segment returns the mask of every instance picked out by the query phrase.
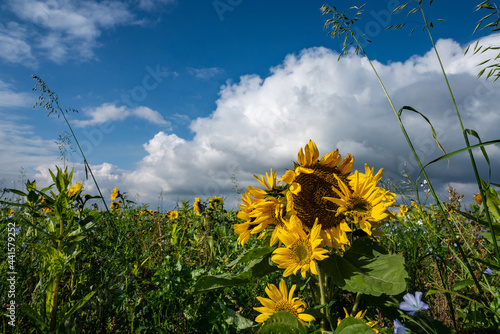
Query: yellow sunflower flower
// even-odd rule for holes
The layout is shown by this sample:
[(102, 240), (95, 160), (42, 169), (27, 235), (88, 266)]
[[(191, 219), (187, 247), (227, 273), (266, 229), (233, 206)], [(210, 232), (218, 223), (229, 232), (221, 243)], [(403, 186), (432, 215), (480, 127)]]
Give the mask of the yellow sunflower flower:
[(255, 321), (261, 323), (267, 320), (274, 313), (284, 310), (292, 314), (305, 326), (305, 322), (313, 321), (316, 319), (311, 315), (303, 313), (307, 306), (305, 302), (298, 299), (298, 297), (293, 297), (293, 294), (296, 288), (296, 285), (292, 285), (289, 293), (285, 282), (282, 278), (279, 284), (279, 289), (273, 284), (268, 284), (265, 290), (266, 294), (272, 299), (261, 297), (256, 297), (264, 307), (256, 307), (253, 309), (261, 313), (261, 314), (256, 317)]
[(68, 192), (68, 196), (71, 197), (72, 197), (78, 193), (81, 189), (82, 187), (82, 183), (80, 182), (75, 182), (75, 185), (71, 186)]
[(271, 169), (270, 173), (266, 173), (266, 178), (262, 174), (260, 177), (254, 176), (266, 189), (261, 189), (250, 186), (247, 189), (242, 195), (243, 204), (239, 205), (241, 210), (238, 213), (238, 218), (246, 221), (246, 224), (234, 224), (235, 232), (241, 236), (237, 239), (243, 244), (248, 240), (251, 234), (261, 233), (258, 238), (259, 239), (264, 236), (268, 227), (274, 228), (271, 238), (271, 245), (274, 245), (278, 240), (277, 234), (281, 229), (286, 228), (287, 221), (286, 200), (284, 196), (281, 192), (284, 187), (277, 184), (276, 172)]
[(116, 186), (110, 196), (110, 197), (113, 201), (120, 196), (120, 193), (118, 189), (117, 188)]
[(399, 210), (398, 217), (405, 217), (407, 212), (408, 212), (408, 208), (405, 204), (401, 205)]
[(277, 198), (271, 197), (259, 202), (255, 205), (253, 211), (248, 215), (253, 218), (252, 223), (254, 226), (251, 231), (251, 234), (255, 234), (264, 231), (259, 237), (259, 239), (263, 237), (265, 233), (265, 229), (271, 225), (275, 225), (271, 236), (270, 245), (274, 245), (278, 240), (278, 233), (282, 230), (287, 230), (287, 222), (285, 218), (286, 214), (286, 201), (282, 198)]
[(482, 201), (482, 197), (480, 193), (476, 193), (478, 194), (474, 194), (474, 199), (477, 204), (482, 205), (483, 199)]
[(196, 211), (197, 215), (201, 216), (202, 207), (200, 198), (196, 196), (195, 201), (193, 205), (194, 210)]
[(112, 211), (116, 211), (120, 209), (121, 207), (121, 203), (119, 202), (112, 202), (110, 206), (110, 208)]
[(339, 205), (325, 199), (325, 197), (338, 198), (338, 194), (331, 189), (338, 188), (338, 179), (347, 182), (347, 177), (352, 169), (354, 160), (349, 153), (343, 161), (337, 149), (325, 155), (319, 160), (319, 152), (314, 142), (311, 139), (305, 147), (305, 154), (302, 148), (298, 153), (298, 162), (294, 170), (288, 170), (281, 179), (289, 185), (289, 189), (286, 193), (287, 203), (287, 212), (300, 220), (305, 229), (311, 231), (317, 219), (321, 229), (320, 236), (329, 248), (342, 249), (349, 244), (346, 232), (352, 231), (345, 222), (343, 215), (335, 215)]
[(215, 196), (209, 199), (209, 207), (214, 210), (218, 208), (219, 206), (223, 206), (224, 202), (224, 199), (221, 197)]
[[(278, 248), (273, 252), (272, 261), (277, 263), (278, 267), (285, 270), (282, 276), (286, 277), (296, 273), (299, 269), (303, 278), (306, 276), (306, 272), (310, 269), (312, 274), (318, 274), (315, 261), (320, 261), (328, 257), (325, 253), (329, 251), (320, 247), (322, 240), (319, 236), (321, 228), (316, 222), (308, 236), (301, 227), (285, 232), (280, 232), (278, 235), (279, 239), (285, 244), (286, 248)], [(295, 215), (292, 219), (296, 220)]]
[(179, 215), (178, 212), (179, 211), (174, 210), (172, 211), (168, 211), (167, 213), (169, 218), (172, 219), (177, 219)]
[(352, 217), (355, 223), (358, 223), (363, 231), (370, 235), (372, 234), (372, 227), (371, 222), (377, 222), (387, 217), (390, 213), (386, 210), (394, 203), (395, 194), (376, 185), (382, 176), (383, 168), (375, 175), (373, 175), (373, 169), (370, 170), (365, 164), (365, 174), (356, 171), (348, 177), (348, 183), (336, 176), (340, 190), (332, 188), (340, 198), (336, 198), (326, 197), (325, 199), (339, 205), (336, 215), (348, 215)]

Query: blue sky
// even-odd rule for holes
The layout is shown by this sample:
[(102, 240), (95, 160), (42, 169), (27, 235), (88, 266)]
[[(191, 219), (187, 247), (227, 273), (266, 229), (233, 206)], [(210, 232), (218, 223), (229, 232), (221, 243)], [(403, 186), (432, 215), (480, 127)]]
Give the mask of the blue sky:
[[(353, 153), (358, 169), (365, 163), (386, 170), (386, 175), (396, 182), (402, 181), (401, 170), (405, 167), (414, 178), (418, 174), (393, 113), (366, 61), (352, 53), (337, 62), (341, 41), (331, 39), (323, 28), (327, 16), (322, 16), (320, 9), (324, 1), (269, 1), (227, 0), (205, 1), (150, 0), (110, 1), (12, 0), (0, 2), (0, 118), (0, 179), (2, 187), (19, 186), (20, 168), (24, 170), (25, 178), (36, 179), (44, 185), (50, 183), (48, 169), (63, 165), (55, 140), (67, 129), (62, 118), (48, 117), (42, 109), (31, 109), (37, 97), (31, 75), (36, 73), (58, 94), (62, 107), (78, 109), (80, 113), (67, 115), (106, 196), (115, 186), (155, 208), (160, 204), (159, 193), (163, 194), (163, 209), (170, 209), (179, 200), (223, 195), (235, 205), (237, 198), (231, 178), (236, 179), (240, 188), (255, 184), (251, 174), (261, 174), (273, 168), (281, 172), (291, 167), (298, 150), (311, 139), (316, 140), (321, 155), (338, 148), (342, 154)], [(421, 16), (389, 15), (390, 11), (404, 1), (371, 1), (356, 27), (373, 41), (366, 46), (398, 108), (408, 104), (425, 113), (434, 124), (447, 151), (459, 148), (463, 142), (427, 35), (420, 31)], [(498, 45), (499, 37), (486, 31), (472, 34), (477, 21), (487, 13), (473, 12), (477, 1), (435, 1), (427, 13), (436, 25), (433, 32), (468, 127), (477, 130), (484, 140), (498, 139), (498, 84), (476, 79), (477, 63), (489, 55), (463, 57), (464, 47), (477, 39)], [(430, 168), (432, 178), (443, 195), (449, 183), (470, 198), (475, 190), (469, 164), (464, 156)], [(411, 114), (404, 119), (425, 162), (439, 156), (425, 122)], [(67, 163), (75, 168), (77, 180), (83, 180), (82, 158), (74, 152)], [(339, 1), (326, 3), (342, 10), (363, 2)], [(488, 150), (493, 165), (499, 162), (499, 149), (492, 147)], [(398, 31), (386, 31), (385, 27), (407, 21), (407, 27)], [(87, 191), (95, 191), (95, 187), (86, 180)]]

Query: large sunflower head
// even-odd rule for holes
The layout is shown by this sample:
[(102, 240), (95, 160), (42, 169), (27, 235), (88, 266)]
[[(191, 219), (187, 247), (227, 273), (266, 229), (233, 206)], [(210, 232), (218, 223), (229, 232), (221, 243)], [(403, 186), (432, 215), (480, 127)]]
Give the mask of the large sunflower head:
[(335, 198), (330, 197), (324, 198), (327, 200), (338, 205), (337, 215), (346, 215), (352, 218), (354, 223), (358, 223), (363, 231), (370, 235), (372, 227), (371, 223), (380, 221), (389, 215), (388, 208), (393, 205), (396, 195), (376, 185), (382, 176), (382, 169), (375, 175), (373, 175), (373, 169), (369, 169), (365, 164), (365, 174), (356, 171), (348, 177), (347, 182), (337, 177), (339, 188), (332, 188), (339, 195)]
[[(285, 269), (283, 276), (286, 277), (296, 273), (299, 269), (303, 278), (310, 268), (312, 274), (318, 274), (316, 266), (316, 261), (320, 261), (328, 257), (325, 253), (329, 252), (321, 246), (322, 240), (319, 236), (322, 227), (316, 223), (308, 236), (301, 227), (293, 229), (289, 231), (280, 231), (278, 237), (287, 248), (278, 248), (273, 252), (272, 261), (278, 264), (278, 268)], [(293, 217), (292, 220), (297, 218)]]
[(305, 302), (297, 299), (299, 297), (293, 297), (293, 294), (296, 288), (296, 284), (292, 286), (289, 293), (286, 284), (282, 278), (279, 284), (279, 289), (273, 284), (268, 284), (265, 290), (266, 294), (271, 298), (257, 297), (263, 306), (264, 307), (256, 307), (253, 309), (261, 313), (261, 314), (256, 317), (255, 321), (261, 323), (265, 321), (273, 314), (280, 311), (286, 311), (292, 314), (305, 326), (305, 321), (313, 321), (316, 319), (311, 315), (303, 313), (307, 306)]
[(290, 186), (286, 194), (287, 200), (287, 211), (298, 218), (306, 229), (310, 231), (317, 220), (321, 228), (321, 237), (330, 248), (343, 249), (343, 245), (350, 244), (345, 233), (351, 230), (344, 221), (345, 216), (336, 214), (339, 205), (324, 198), (327, 197), (338, 198), (338, 194), (332, 189), (338, 187), (339, 179), (347, 182), (347, 177), (352, 169), (354, 160), (349, 153), (343, 161), (337, 149), (325, 155), (319, 160), (319, 152), (314, 142), (310, 140), (306, 147), (298, 152), (298, 163), (293, 170), (288, 170), (281, 179)]

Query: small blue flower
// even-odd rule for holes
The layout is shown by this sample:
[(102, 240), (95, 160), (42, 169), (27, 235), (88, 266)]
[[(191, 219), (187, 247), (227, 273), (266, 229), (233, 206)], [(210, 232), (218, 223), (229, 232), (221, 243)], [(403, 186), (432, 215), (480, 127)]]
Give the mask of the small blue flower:
[(425, 303), (421, 301), (422, 296), (422, 292), (418, 291), (416, 291), (414, 297), (412, 294), (408, 293), (403, 297), (404, 301), (400, 303), (400, 309), (404, 311), (408, 312), (409, 315), (412, 316), (417, 312), (420, 310), (428, 310), (429, 306)]
[(394, 319), (394, 333), (397, 334), (406, 334), (408, 330), (408, 329), (403, 326), (399, 321), (397, 318), (395, 321)]
[(484, 274), (489, 275), (495, 274), (494, 273), (494, 271), (488, 267), (487, 267), (485, 271), (484, 270)]

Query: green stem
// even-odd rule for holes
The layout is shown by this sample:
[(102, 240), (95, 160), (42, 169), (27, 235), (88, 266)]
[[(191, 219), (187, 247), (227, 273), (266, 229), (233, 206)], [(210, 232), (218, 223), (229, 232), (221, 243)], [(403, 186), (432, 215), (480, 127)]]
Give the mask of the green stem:
[[(50, 326), (49, 331), (51, 332), (55, 331), (56, 323), (57, 310), (58, 296), (58, 289), (60, 281), (61, 275), (61, 271), (56, 274), (53, 293), (53, 302), (52, 306)], [(59, 237), (57, 242), (58, 244), (58, 253), (60, 253), (62, 248), (62, 240), (64, 236), (64, 222), (62, 218), (61, 217), (59, 222), (60, 226), (60, 231)]]
[[(446, 82), (447, 87), (455, 109), (457, 115), (467, 148), (471, 146), (462, 121), (460, 113), (458, 109), (454, 95), (447, 77), (447, 75), (443, 65), (435, 44), (424, 11), (419, 0), (419, 5), (427, 32), (440, 65), (441, 70)], [(487, 203), (487, 197), (486, 193), (483, 188), (482, 184), (477, 168), (472, 150), (469, 149), (468, 151), (470, 159), (476, 180), (482, 198), (484, 203)], [(493, 223), (490, 215), (489, 210), (485, 210), (487, 218), (489, 224), (490, 232), (492, 235), (493, 244), (496, 258), (498, 259), (500, 254), (495, 234), (493, 227)]]
[[(442, 203), (439, 199), (429, 179), (417, 153), (416, 152), (403, 124), (401, 120), (401, 117), (397, 111), (378, 73), (370, 59), (355, 36), (353, 34), (353, 37), (362, 52), (364, 56), (368, 61), (374, 72), (397, 118), (400, 125), (401, 129), (418, 165), (421, 172), (427, 182), (430, 191), (439, 209), (441, 215), (449, 231), (454, 231), (446, 215), (445, 210)], [(474, 281), (479, 291), (482, 295), (482, 290), (472, 269), (469, 262), (466, 257), (461, 246), (454, 233), (452, 233), (452, 238), (458, 249), (463, 258), (464, 258), (466, 267)]]
[(326, 329), (326, 320), (327, 318), (329, 321), (329, 310), (326, 299), (326, 294), (325, 290), (326, 284), (326, 280), (325, 273), (321, 270), (319, 265), (315, 262), (318, 274), (318, 278), (319, 282), (318, 283), (320, 291), (320, 305), (325, 305), (321, 310), (324, 315), (325, 315), (326, 319), (325, 319), (321, 319), (320, 326), (320, 330), (325, 331)]
[(69, 122), (66, 117), (64, 112), (61, 109), (61, 113), (67, 124), (69, 128), (81, 154), (84, 160), (84, 164), (89, 171), (98, 191), (103, 203), (106, 210), (109, 214), (109, 210), (107, 206), (101, 191), (95, 178), (91, 168), (87, 161), (82, 149), (76, 136)]
[(351, 316), (353, 316), (354, 317), (356, 313), (361, 297), (361, 293), (358, 292), (356, 296), (354, 304), (351, 312)]

